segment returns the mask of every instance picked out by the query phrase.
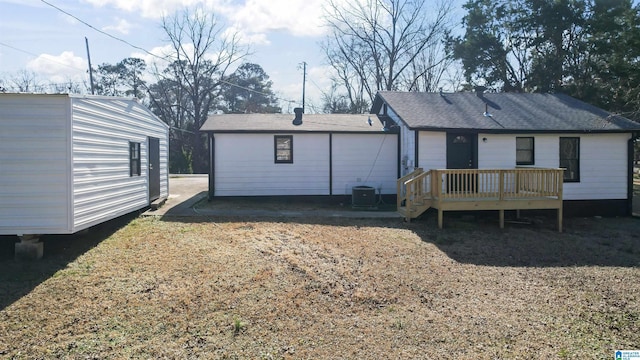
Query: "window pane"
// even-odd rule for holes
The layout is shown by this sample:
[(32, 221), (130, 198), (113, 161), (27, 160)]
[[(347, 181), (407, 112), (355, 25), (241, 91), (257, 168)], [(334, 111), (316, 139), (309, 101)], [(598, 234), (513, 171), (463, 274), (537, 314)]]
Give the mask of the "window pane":
[(516, 137), (516, 165), (534, 165), (534, 137)]
[(517, 150), (516, 153), (516, 160), (517, 164), (527, 164), (532, 163), (532, 155), (531, 151), (527, 150)]
[(291, 155), (289, 150), (278, 150), (276, 155), (276, 159), (279, 161), (287, 161), (291, 159)]
[(516, 149), (519, 150), (532, 150), (533, 148), (533, 138), (527, 138), (517, 137), (516, 140)]
[(574, 139), (561, 139), (560, 146), (560, 154), (561, 158), (568, 159), (573, 159), (577, 158), (577, 150), (576, 145)]
[(293, 147), (292, 145), (293, 141), (293, 137), (290, 135), (279, 135), (274, 136), (275, 142), (275, 163), (293, 163)]
[(286, 150), (290, 149), (290, 140), (288, 139), (278, 139), (277, 144), (277, 149), (286, 149)]
[(137, 175), (137, 163), (134, 161), (133, 160), (130, 164), (130, 173), (133, 177), (133, 175)]
[(141, 176), (140, 157), (140, 143), (129, 142), (130, 158), (130, 176)]
[(580, 176), (579, 161), (579, 138), (560, 138), (559, 157), (560, 158), (559, 167), (564, 168), (564, 181), (579, 181)]
[(466, 136), (458, 135), (453, 139), (453, 143), (468, 143), (468, 138)]

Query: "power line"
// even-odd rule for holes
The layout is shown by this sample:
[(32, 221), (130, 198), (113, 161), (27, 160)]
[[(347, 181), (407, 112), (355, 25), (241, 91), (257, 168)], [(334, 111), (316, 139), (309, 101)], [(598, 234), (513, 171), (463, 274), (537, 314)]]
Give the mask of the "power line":
[(113, 39), (121, 42), (134, 48), (142, 51), (150, 55), (161, 59), (166, 60), (157, 55), (152, 53), (141, 47), (135, 45), (121, 38), (117, 37), (95, 27), (87, 22), (64, 10), (50, 3), (45, 0), (40, 1), (67, 15), (94, 30)]
[[(162, 57), (147, 50), (143, 48), (133, 44), (123, 39), (108, 33), (95, 27), (89, 23), (66, 11), (50, 3), (45, 0), (41, 0), (41, 2), (78, 21), (88, 27), (100, 33), (113, 39), (123, 43), (136, 49), (140, 50), (153, 57), (157, 58), (166, 62), (168, 57)], [(219, 79), (219, 82), (245, 90), (261, 95), (269, 97), (273, 95), (273, 94), (264, 93), (253, 89), (229, 82), (223, 79)], [(296, 103), (297, 101), (282, 98), (273, 96), (277, 100), (292, 103)]]

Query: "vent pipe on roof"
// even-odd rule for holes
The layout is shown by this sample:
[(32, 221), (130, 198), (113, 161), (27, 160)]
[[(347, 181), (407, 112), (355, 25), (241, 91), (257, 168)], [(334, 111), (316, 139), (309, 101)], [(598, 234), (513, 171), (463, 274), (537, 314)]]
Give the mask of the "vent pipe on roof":
[(297, 126), (302, 124), (302, 122), (303, 108), (294, 108), (294, 112), (295, 116), (294, 120), (292, 121), (293, 125), (295, 125)]
[(493, 114), (489, 113), (488, 109), (488, 105), (489, 104), (485, 103), (485, 110), (483, 114), (486, 117), (492, 117), (492, 115)]

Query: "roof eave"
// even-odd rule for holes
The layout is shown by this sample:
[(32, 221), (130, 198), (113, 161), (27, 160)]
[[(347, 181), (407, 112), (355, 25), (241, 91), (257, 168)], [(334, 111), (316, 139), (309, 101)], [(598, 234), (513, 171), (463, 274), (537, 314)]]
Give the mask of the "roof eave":
[(436, 127), (420, 126), (412, 127), (408, 126), (409, 130), (416, 131), (462, 132), (485, 133), (503, 133), (507, 134), (512, 133), (586, 133), (634, 133), (640, 131), (640, 129), (563, 129), (494, 129), (462, 128)]

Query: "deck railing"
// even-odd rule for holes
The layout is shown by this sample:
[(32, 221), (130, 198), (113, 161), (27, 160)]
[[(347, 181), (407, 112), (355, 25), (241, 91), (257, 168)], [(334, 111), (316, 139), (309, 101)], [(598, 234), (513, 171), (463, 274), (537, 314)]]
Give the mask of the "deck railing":
[(515, 169), (460, 169), (430, 170), (432, 179), (440, 179), (433, 182), (434, 186), (432, 190), (433, 197), (441, 199), (495, 199), (499, 200), (508, 199), (543, 198), (562, 198), (563, 169), (523, 168)]
[[(439, 226), (442, 227), (442, 211), (457, 210), (500, 210), (501, 228), (503, 224), (504, 210), (535, 209), (549, 208), (558, 209), (558, 227), (561, 232), (563, 185), (563, 169), (543, 168), (485, 169), (433, 169), (426, 172), (419, 168), (413, 172), (398, 180), (397, 188), (398, 209), (402, 209), (407, 220), (418, 215), (429, 207), (438, 209)], [(417, 210), (419, 204), (429, 204)]]

